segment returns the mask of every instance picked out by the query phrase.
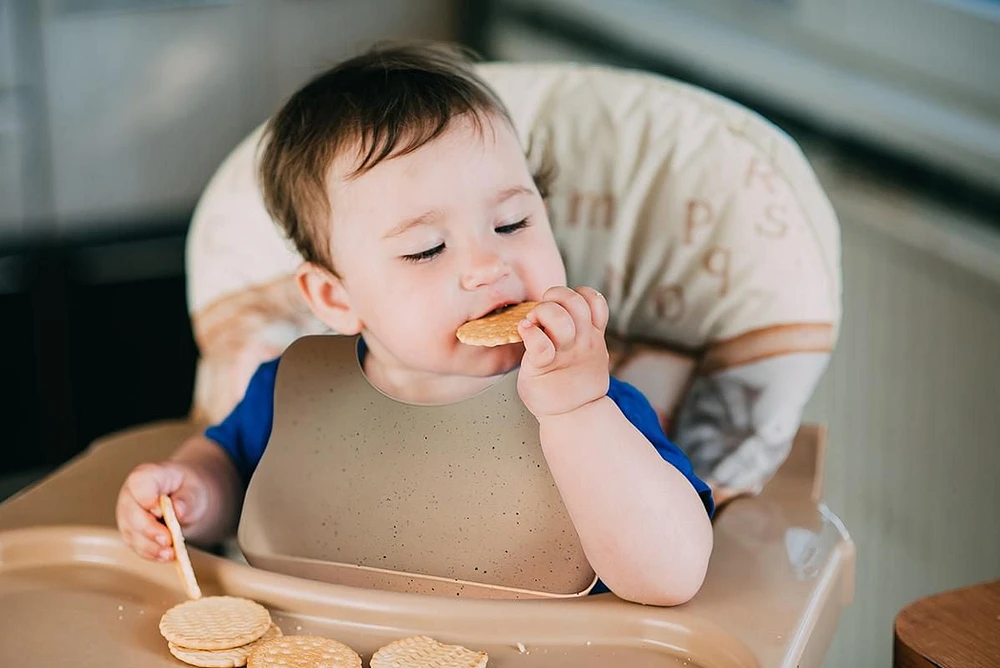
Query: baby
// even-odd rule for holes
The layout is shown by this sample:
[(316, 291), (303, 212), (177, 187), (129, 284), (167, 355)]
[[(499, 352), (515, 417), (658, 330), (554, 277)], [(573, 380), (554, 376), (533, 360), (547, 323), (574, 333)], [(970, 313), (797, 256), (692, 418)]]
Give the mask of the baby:
[[(362, 336), (362, 369), (369, 382), (391, 398), (415, 404), (446, 404), (471, 398), (515, 370), (519, 397), (537, 419), (540, 446), (588, 560), (604, 585), (621, 598), (651, 605), (677, 605), (693, 597), (703, 582), (713, 542), (710, 519), (714, 506), (710, 489), (693, 474), (689, 461), (663, 434), (654, 411), (638, 390), (609, 376), (605, 331), (609, 309), (602, 295), (589, 287), (570, 289), (546, 211), (543, 177), (532, 174), (505, 106), (458, 53), (440, 46), (411, 45), (380, 48), (342, 63), (297, 91), (271, 121), (262, 142), (260, 177), (267, 209), (305, 259), (296, 276), (301, 294), (317, 318), (339, 334)], [(168, 532), (158, 520), (158, 495), (170, 494), (187, 537), (196, 542), (214, 542), (233, 534), (246, 486), (269, 441), (277, 360), (262, 365), (250, 382), (243, 400), (223, 422), (186, 441), (169, 461), (136, 467), (120, 490), (115, 514), (124, 540), (143, 557), (172, 560)], [(466, 346), (455, 337), (458, 327), (504, 306), (528, 301), (539, 302), (518, 325), (521, 343), (489, 347)]]

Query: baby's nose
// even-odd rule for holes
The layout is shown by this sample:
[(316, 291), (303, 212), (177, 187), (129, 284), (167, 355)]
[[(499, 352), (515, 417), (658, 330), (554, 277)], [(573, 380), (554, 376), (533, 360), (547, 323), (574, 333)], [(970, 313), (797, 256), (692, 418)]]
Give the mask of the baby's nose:
[(471, 255), (463, 276), (463, 287), (468, 290), (472, 290), (495, 283), (510, 273), (510, 268), (507, 262), (496, 252), (489, 250), (481, 250)]

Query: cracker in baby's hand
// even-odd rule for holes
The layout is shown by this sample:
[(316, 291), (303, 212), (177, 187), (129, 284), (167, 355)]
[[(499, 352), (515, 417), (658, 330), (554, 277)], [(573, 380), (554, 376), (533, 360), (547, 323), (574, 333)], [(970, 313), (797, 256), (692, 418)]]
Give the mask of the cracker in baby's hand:
[(539, 302), (527, 301), (522, 303), (468, 322), (461, 326), (456, 333), (457, 338), (463, 343), (469, 345), (490, 347), (520, 342), (522, 339), (517, 329), (518, 325)]
[(305, 635), (295, 635), (282, 637), (260, 644), (251, 652), (247, 664), (247, 668), (361, 668), (362, 664), (361, 657), (350, 647), (329, 638)]
[(210, 596), (178, 604), (164, 613), (159, 624), (160, 633), (168, 642), (187, 649), (208, 650), (225, 650), (243, 646), (261, 638), (272, 625), (270, 614), (264, 606), (248, 599), (225, 596)]
[(169, 496), (161, 495), (159, 499), (159, 504), (165, 524), (170, 534), (175, 557), (175, 562), (187, 595), (192, 599), (199, 599), (202, 595), (193, 570), (185, 544), (181, 528), (174, 511), (172, 502)]
[(371, 668), (486, 668), (489, 656), (484, 652), (477, 652), (458, 645), (446, 645), (426, 636), (414, 636), (395, 641), (379, 649), (372, 657), (370, 664)]

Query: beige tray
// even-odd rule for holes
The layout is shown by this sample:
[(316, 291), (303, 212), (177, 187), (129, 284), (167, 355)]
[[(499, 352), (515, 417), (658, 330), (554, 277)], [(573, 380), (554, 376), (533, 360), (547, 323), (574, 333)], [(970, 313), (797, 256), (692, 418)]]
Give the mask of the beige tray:
[[(838, 519), (816, 500), (822, 431), (804, 427), (788, 461), (760, 497), (734, 500), (715, 518), (715, 549), (703, 589), (691, 603), (670, 610), (628, 604), (607, 594), (566, 601), (511, 601), (461, 600), (349, 588), (264, 572), (192, 549), (192, 560), (206, 592), (245, 595), (271, 607), (284, 632), (328, 635), (349, 643), (366, 656), (382, 643), (417, 632), (489, 651), (491, 668), (502, 666), (820, 666), (854, 586), (854, 546)], [(32, 488), (0, 505), (0, 666), (98, 666), (102, 668), (183, 665), (171, 658), (155, 627), (160, 614), (183, 596), (173, 565), (144, 562), (123, 547), (114, 529), (114, 500), (125, 476), (137, 463), (165, 458), (197, 426), (171, 421), (134, 429), (109, 437)]]
[[(205, 593), (244, 596), (265, 604), (285, 634), (317, 634), (334, 638), (353, 646), (367, 661), (373, 651), (394, 639), (419, 633), (489, 652), (490, 667), (595, 666), (705, 666), (733, 668), (757, 665), (751, 653), (742, 643), (709, 623), (645, 608), (572, 602), (463, 600), (364, 590), (319, 583), (263, 572), (214, 556), (196, 552), (192, 558)], [(79, 527), (50, 527), (0, 532), (0, 664), (6, 668), (18, 666), (178, 666), (156, 629), (160, 617), (167, 608), (184, 599), (173, 566), (143, 561), (126, 548), (111, 529)]]

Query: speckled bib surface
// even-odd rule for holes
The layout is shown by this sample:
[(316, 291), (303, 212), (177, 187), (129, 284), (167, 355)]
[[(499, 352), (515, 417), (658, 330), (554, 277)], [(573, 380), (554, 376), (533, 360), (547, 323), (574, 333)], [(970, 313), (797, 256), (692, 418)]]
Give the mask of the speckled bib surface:
[(266, 569), (348, 585), (435, 594), (486, 597), (564, 597), (586, 594), (596, 581), (539, 446), (538, 423), (517, 396), (515, 371), (505, 376), (495, 385), (469, 400), (442, 406), (413, 406), (387, 397), (368, 383), (358, 363), (358, 337), (310, 336), (297, 340), (284, 354), (277, 370), (274, 425), (269, 443), (247, 491), (239, 533), (240, 545), (251, 564)]

